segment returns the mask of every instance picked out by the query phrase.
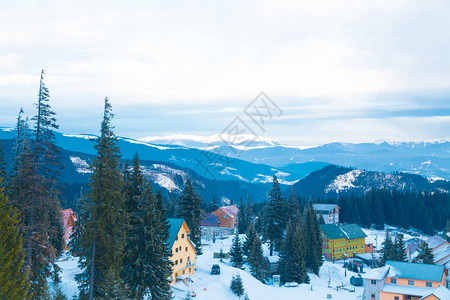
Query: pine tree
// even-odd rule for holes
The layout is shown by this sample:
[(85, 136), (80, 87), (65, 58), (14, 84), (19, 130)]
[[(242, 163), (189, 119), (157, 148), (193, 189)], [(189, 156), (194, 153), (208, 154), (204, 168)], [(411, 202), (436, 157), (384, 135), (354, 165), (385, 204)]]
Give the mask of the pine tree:
[(264, 209), (264, 238), (268, 241), (269, 245), (270, 255), (273, 255), (273, 250), (278, 248), (281, 244), (287, 221), (287, 217), (286, 206), (281, 194), (281, 190), (276, 175), (274, 175), (272, 188), (268, 196), (268, 202)]
[(322, 243), (321, 231), (318, 219), (315, 212), (309, 204), (306, 212), (304, 230), (304, 235), (306, 243), (305, 251), (305, 262), (306, 268), (310, 270), (318, 276), (320, 267), (323, 263), (322, 254)]
[(5, 160), (3, 150), (2, 143), (0, 140), (0, 178), (4, 178), (3, 179), (0, 183), (0, 188), (4, 187), (6, 186), (7, 178), (7, 166)]
[(386, 230), (385, 238), (383, 246), (383, 260), (382, 258), (383, 265), (389, 260), (395, 260), (395, 251), (391, 236), (389, 232), (387, 231)]
[(237, 217), (238, 223), (238, 230), (239, 234), (243, 234), (247, 232), (248, 224), (249, 222), (245, 207), (243, 203), (242, 198), (240, 198), (239, 209)]
[(245, 293), (245, 291), (242, 279), (239, 274), (235, 275), (237, 276), (233, 275), (230, 285), (230, 288), (233, 293), (239, 297), (239, 300)]
[(26, 271), (24, 271), (24, 256), (22, 252), (22, 236), (20, 235), (18, 227), (19, 223), (19, 217), (17, 211), (7, 204), (7, 200), (3, 192), (3, 188), (0, 188), (0, 299), (28, 299), (31, 297), (28, 293), (29, 286), (28, 275)]
[(229, 254), (230, 254), (230, 260), (232, 263), (233, 267), (235, 267), (239, 268), (243, 265), (244, 261), (242, 246), (240, 240), (238, 232), (237, 231), (233, 239)]
[(29, 273), (31, 284), (31, 290), (35, 299), (42, 299), (48, 296), (47, 278), (50, 274), (50, 265), (61, 252), (63, 248), (63, 227), (60, 212), (59, 189), (57, 180), (61, 167), (59, 160), (59, 151), (55, 143), (54, 130), (58, 129), (56, 122), (55, 113), (51, 110), (49, 92), (44, 82), (44, 71), (41, 71), (39, 95), (36, 105), (37, 113), (32, 119), (35, 123), (32, 140), (27, 122), (23, 117), (23, 110), (20, 111), (17, 121), (17, 133), (15, 145), (15, 158), (9, 188), (10, 203), (17, 208), (21, 218), (20, 228), (24, 239), (25, 265)]
[(290, 221), (288, 225), (284, 242), (281, 250), (278, 271), (281, 277), (281, 283), (292, 282), (300, 283), (309, 282), (309, 279), (306, 271), (305, 262), (305, 246), (303, 238), (303, 232), (301, 223), (298, 223), (296, 227), (294, 221)]
[(421, 242), (419, 246), (419, 254), (417, 257), (418, 262), (426, 264), (433, 264), (434, 262), (434, 256), (431, 250), (426, 242), (422, 241)]
[(252, 223), (249, 224), (248, 231), (247, 231), (245, 240), (244, 240), (242, 248), (243, 248), (243, 254), (247, 256), (248, 257), (250, 252), (252, 248), (252, 245), (254, 240), (257, 235), (257, 233)]
[(300, 204), (297, 197), (291, 189), (291, 194), (288, 200), (288, 209), (289, 215), (288, 220), (289, 222), (293, 222), (294, 226), (300, 222), (301, 220), (301, 211)]
[(404, 242), (402, 233), (396, 236), (394, 244), (395, 254), (394, 259), (397, 261), (401, 261), (405, 262), (407, 261), (406, 248), (405, 242)]
[(253, 207), (252, 202), (249, 194), (247, 199), (246, 206), (246, 213), (250, 223), (251, 220), (253, 220)]
[(153, 193), (149, 182), (145, 179), (140, 188), (142, 191), (141, 195), (137, 198), (137, 207), (130, 218), (136, 220), (132, 224), (127, 237), (127, 245), (125, 249), (124, 268), (123, 273), (125, 282), (129, 288), (131, 299), (142, 299), (147, 295), (151, 295), (151, 299), (168, 299), (170, 295), (170, 287), (168, 279), (171, 272), (170, 262), (168, 258), (169, 253), (166, 245), (169, 229), (164, 215), (164, 211), (162, 207), (162, 199), (157, 199)]
[(248, 256), (247, 261), (250, 266), (250, 271), (252, 275), (263, 283), (265, 283), (269, 275), (269, 269), (267, 261), (263, 254), (262, 246), (261, 241), (258, 235), (256, 235), (252, 243), (252, 247)]
[(184, 189), (178, 200), (177, 211), (177, 217), (184, 219), (190, 230), (190, 238), (195, 245), (198, 256), (202, 254), (201, 247), (201, 226), (200, 228), (202, 210), (201, 212), (202, 199), (195, 192), (190, 179), (188, 178), (185, 184)]
[(218, 203), (216, 199), (216, 197), (217, 196), (213, 195), (213, 198), (209, 208), (209, 212), (212, 212), (218, 209), (219, 207)]
[(124, 209), (125, 203), (125, 197), (123, 189), (123, 177), (119, 169), (119, 160), (120, 152), (117, 139), (112, 130), (111, 120), (113, 116), (108, 98), (105, 98), (105, 104), (104, 115), (101, 127), (101, 134), (95, 146), (97, 154), (92, 163), (91, 167), (93, 171), (89, 184), (91, 188), (84, 206), (86, 211), (82, 213), (79, 223), (80, 235), (77, 245), (80, 257), (79, 266), (84, 271), (76, 276), (79, 283), (80, 293), (80, 298), (84, 300), (87, 296), (91, 299), (101, 297), (106, 289), (112, 298), (123, 294), (123, 288), (120, 282), (120, 274), (122, 270), (125, 235), (127, 220)]

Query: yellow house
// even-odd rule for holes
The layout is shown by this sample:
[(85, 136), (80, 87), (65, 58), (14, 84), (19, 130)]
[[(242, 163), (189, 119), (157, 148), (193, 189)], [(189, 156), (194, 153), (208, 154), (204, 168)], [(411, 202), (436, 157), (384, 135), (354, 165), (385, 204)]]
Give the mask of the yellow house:
[(195, 257), (196, 251), (194, 245), (187, 235), (191, 232), (190, 231), (186, 223), (183, 219), (177, 218), (169, 218), (168, 220), (170, 227), (169, 234), (169, 238), (167, 242), (168, 246), (170, 250), (170, 255), (169, 259), (173, 262), (172, 273), (170, 278), (171, 284), (175, 283), (176, 279), (185, 275), (194, 275), (195, 271)]
[(354, 224), (342, 225), (328, 224), (324, 224), (319, 227), (321, 227), (323, 243), (323, 255), (330, 260), (336, 260), (348, 257), (353, 257), (354, 254), (360, 254), (365, 253), (365, 239), (367, 236), (358, 225)]

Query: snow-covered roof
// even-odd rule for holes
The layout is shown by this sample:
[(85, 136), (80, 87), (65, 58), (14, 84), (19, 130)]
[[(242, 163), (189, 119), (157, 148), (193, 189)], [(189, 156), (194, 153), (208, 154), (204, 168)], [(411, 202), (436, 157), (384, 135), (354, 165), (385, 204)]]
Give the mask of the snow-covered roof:
[(432, 293), (435, 289), (435, 288), (420, 287), (405, 285), (390, 284), (386, 284), (382, 290), (383, 292), (390, 293), (409, 295), (416, 296), (424, 296)]
[(313, 204), (313, 209), (317, 211), (327, 211), (327, 212), (332, 210), (336, 208), (339, 205), (333, 204)]
[(444, 266), (428, 264), (416, 263), (405, 262), (391, 261), (386, 261), (386, 266), (389, 266), (389, 273), (385, 276), (390, 277), (401, 278), (415, 280), (424, 280), (431, 281), (440, 282), (444, 273)]
[(366, 279), (383, 280), (389, 270), (389, 266), (385, 266), (383, 267), (374, 269), (362, 275), (362, 278)]
[(447, 243), (447, 241), (440, 237), (436, 235), (426, 240), (426, 241), (430, 249), (436, 248), (438, 246), (444, 243)]
[(230, 206), (224, 206), (219, 208), (223, 210), (223, 211), (229, 215), (234, 218), (237, 216), (239, 210), (236, 205), (228, 205)]
[(445, 264), (450, 261), (450, 248), (447, 248), (447, 249), (441, 252), (440, 252), (434, 256), (434, 261), (435, 263), (439, 262), (439, 264)]
[(450, 299), (450, 291), (446, 288), (444, 286), (440, 285), (439, 287), (435, 289), (432, 293), (424, 295), (420, 300), (425, 299), (430, 296), (433, 295), (440, 300), (443, 300)]

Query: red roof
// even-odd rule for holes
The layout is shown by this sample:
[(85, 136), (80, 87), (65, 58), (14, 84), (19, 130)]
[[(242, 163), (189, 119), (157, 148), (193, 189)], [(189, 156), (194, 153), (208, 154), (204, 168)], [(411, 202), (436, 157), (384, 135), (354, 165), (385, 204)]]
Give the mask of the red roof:
[(237, 206), (235, 205), (228, 205), (230, 206), (226, 206), (220, 207), (224, 212), (233, 217), (236, 218), (237, 215), (239, 210)]

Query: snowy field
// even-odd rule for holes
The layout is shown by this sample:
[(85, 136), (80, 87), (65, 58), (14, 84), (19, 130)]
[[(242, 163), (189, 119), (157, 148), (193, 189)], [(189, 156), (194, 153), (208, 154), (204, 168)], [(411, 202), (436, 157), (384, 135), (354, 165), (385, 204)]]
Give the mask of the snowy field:
[[(213, 258), (213, 253), (221, 250), (225, 253), (229, 251), (232, 241), (232, 237), (223, 240), (209, 241), (204, 241), (203, 254), (197, 257), (196, 264), (196, 272), (187, 285), (182, 282), (175, 283), (172, 289), (175, 299), (185, 299), (186, 293), (192, 291), (196, 294), (195, 300), (205, 300), (239, 299), (229, 289), (230, 282), (234, 274), (241, 274), (247, 296), (252, 300), (267, 299), (294, 299), (315, 300), (326, 299), (329, 293), (334, 300), (362, 300), (363, 287), (354, 287), (349, 283), (350, 277), (356, 274), (347, 270), (346, 277), (342, 261), (332, 262), (325, 261), (318, 276), (309, 273), (311, 284), (302, 284), (296, 287), (281, 287), (264, 284), (252, 277), (249, 272), (249, 268), (246, 264), (243, 270), (232, 267), (228, 259), (221, 260)], [(58, 263), (62, 270), (61, 279), (62, 279), (61, 288), (65, 295), (70, 299), (77, 293), (77, 287), (74, 275), (80, 272), (77, 266), (78, 259), (65, 254)], [(378, 244), (379, 249), (384, 239), (384, 231), (368, 229), (363, 229), (368, 236), (366, 243)], [(219, 264), (221, 269), (221, 275), (209, 275), (212, 264)], [(268, 256), (268, 249), (264, 246), (264, 255)], [(345, 286), (336, 291), (337, 286)], [(412, 237), (405, 235), (405, 240)], [(370, 270), (366, 265), (364, 271)], [(246, 235), (241, 235), (242, 240)]]

